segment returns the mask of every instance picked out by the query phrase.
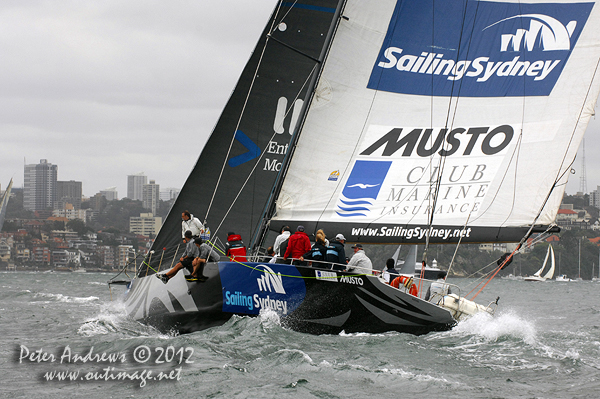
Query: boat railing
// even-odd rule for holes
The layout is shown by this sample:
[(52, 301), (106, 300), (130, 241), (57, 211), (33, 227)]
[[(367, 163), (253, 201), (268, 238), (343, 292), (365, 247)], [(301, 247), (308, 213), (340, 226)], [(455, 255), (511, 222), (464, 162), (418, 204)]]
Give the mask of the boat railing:
[(348, 265), (346, 264), (341, 264), (329, 261), (308, 260), (304, 259), (294, 258), (289, 258), (285, 259), (282, 257), (275, 257), (263, 255), (263, 256), (257, 255), (259, 256), (246, 256), (246, 259), (250, 262), (262, 262), (269, 263), (273, 258), (277, 258), (276, 259), (275, 263), (279, 264), (302, 265), (315, 267), (320, 269), (329, 270), (336, 270), (341, 271), (346, 269)]
[[(289, 258), (285, 260), (281, 257), (276, 257), (276, 264), (284, 264), (308, 266), (323, 270), (347, 271), (348, 264), (342, 264), (316, 260), (303, 260), (296, 258)], [(382, 271), (373, 269), (363, 268), (356, 266), (352, 266), (352, 273), (360, 275), (377, 276), (382, 279)], [(421, 279), (420, 277), (413, 276), (413, 284), (422, 285), (421, 293), (424, 298), (424, 296), (431, 283), (435, 282), (436, 280)], [(266, 255), (257, 255), (255, 256), (246, 256), (247, 262), (260, 262), (269, 263), (274, 257)], [(451, 283), (445, 282), (444, 284), (449, 288), (450, 292), (462, 296), (460, 287)], [(401, 276), (401, 274), (390, 273), (390, 282), (397, 277)], [(398, 289), (402, 291), (408, 292), (409, 288), (401, 284)], [(437, 302), (434, 298), (430, 298), (429, 302)]]

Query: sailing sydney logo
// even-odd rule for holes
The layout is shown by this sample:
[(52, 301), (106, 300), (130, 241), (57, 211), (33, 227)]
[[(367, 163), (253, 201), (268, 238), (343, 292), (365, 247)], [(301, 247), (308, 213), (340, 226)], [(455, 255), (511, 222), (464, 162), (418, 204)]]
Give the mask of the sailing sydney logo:
[(450, 0), (443, 2), (435, 2), (435, 10), (430, 1), (410, 0), (398, 3), (378, 58), (375, 63), (367, 88), (397, 93), (445, 96), (457, 95), (471, 97), (530, 96), (549, 95), (557, 81), (579, 36), (592, 8), (592, 3), (562, 4), (558, 3), (542, 4), (467, 2), (465, 10), (462, 1)]
[(269, 267), (265, 265), (261, 265), (256, 268), (259, 270), (258, 267), (263, 267), (264, 271), (263, 275), (257, 279), (258, 286), (260, 291), (267, 291), (272, 292), (273, 289), (277, 293), (282, 294), (286, 294), (283, 284), (281, 273), (276, 273)]

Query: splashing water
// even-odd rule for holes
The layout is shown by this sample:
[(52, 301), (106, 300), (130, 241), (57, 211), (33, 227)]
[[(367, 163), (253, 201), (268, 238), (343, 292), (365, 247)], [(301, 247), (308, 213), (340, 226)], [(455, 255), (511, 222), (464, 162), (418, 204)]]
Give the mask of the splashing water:
[(537, 333), (535, 326), (531, 321), (526, 320), (512, 311), (507, 311), (492, 317), (486, 313), (480, 313), (458, 324), (454, 329), (455, 332), (462, 333), (467, 333), (479, 336), (489, 341), (496, 341), (502, 337), (508, 337), (519, 338), (529, 345), (535, 345)]

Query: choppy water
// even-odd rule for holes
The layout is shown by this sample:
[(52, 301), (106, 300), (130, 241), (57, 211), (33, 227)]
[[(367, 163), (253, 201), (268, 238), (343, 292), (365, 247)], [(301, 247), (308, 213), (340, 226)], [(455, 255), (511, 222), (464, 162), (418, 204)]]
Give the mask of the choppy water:
[[(537, 283), (503, 280), (492, 281), (479, 299), (480, 303), (501, 296), (497, 317), (477, 317), (460, 324), (451, 331), (418, 336), (397, 333), (314, 336), (293, 332), (280, 327), (276, 314), (265, 314), (258, 318), (237, 317), (221, 327), (182, 336), (166, 335), (128, 319), (117, 299), (123, 287), (113, 289), (113, 302), (105, 283), (111, 275), (91, 273), (0, 273), (0, 398), (40, 397), (49, 398), (80, 397), (92, 398), (167, 397), (285, 398), (290, 397), (340, 398), (372, 396), (378, 397), (509, 398), (597, 398), (600, 394), (600, 283), (584, 282), (559, 283), (555, 282)], [(142, 380), (107, 381), (106, 367), (114, 375), (123, 370), (132, 375), (150, 371), (155, 375), (162, 371), (180, 381), (149, 381), (141, 388)], [(85, 362), (67, 363), (67, 345), (72, 354), (104, 354), (125, 357), (125, 362)], [(76, 381), (46, 381), (44, 375), (55, 371), (79, 372)], [(40, 349), (55, 361), (37, 361), (35, 354)], [(150, 360), (142, 364), (145, 347), (153, 351)], [(469, 280), (452, 280), (465, 286)], [(168, 357), (171, 363), (155, 363)], [(18, 361), (28, 350), (30, 356)], [(98, 380), (85, 381), (87, 375)], [(163, 359), (157, 357), (164, 350)]]

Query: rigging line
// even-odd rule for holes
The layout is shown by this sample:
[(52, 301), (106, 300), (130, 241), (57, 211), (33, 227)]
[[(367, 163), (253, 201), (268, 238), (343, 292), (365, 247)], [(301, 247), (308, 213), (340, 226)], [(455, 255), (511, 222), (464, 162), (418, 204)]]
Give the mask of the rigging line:
[[(521, 125), (519, 137), (509, 163), (495, 194), (489, 204), (488, 208), (480, 214), (480, 218), (491, 208), (492, 204), (498, 195), (503, 185), (503, 183), (508, 174), (508, 170), (514, 159), (515, 164), (514, 167), (514, 175), (512, 195), (512, 200), (510, 210), (507, 214), (504, 220), (500, 225), (501, 226), (506, 224), (514, 211), (516, 202), (517, 180), (518, 166), (523, 136), (523, 128), (525, 121), (526, 98), (523, 94), (521, 108)], [(526, 80), (523, 77), (523, 93), (525, 93)], [(524, 29), (523, 20), (519, 18), (519, 22), (521, 25), (521, 29)], [(518, 6), (522, 15), (522, 5), (520, 1)], [(524, 46), (520, 53), (524, 53)]]
[[(520, 242), (516, 249), (508, 256), (505, 259), (497, 268), (492, 276), (488, 280), (471, 299), (474, 300), (489, 283), (498, 274), (500, 270), (502, 270), (505, 265), (507, 265), (514, 256), (521, 248), (525, 242), (534, 227), (533, 223), (528, 233)], [(547, 233), (554, 225), (548, 227), (544, 233)], [(468, 295), (471, 293), (467, 294)]]
[[(429, 193), (427, 194), (428, 206), (432, 216), (435, 210), (432, 206), (431, 188), (434, 175), (433, 164), (435, 154), (433, 151), (429, 158), (428, 169), (429, 167)], [(431, 78), (430, 82), (431, 86), (430, 105), (430, 127), (432, 132), (433, 132), (434, 99), (434, 71), (432, 70)], [(421, 279), (419, 282), (418, 289), (419, 295), (421, 292), (421, 282), (424, 275), (424, 268), (423, 261), (426, 262), (427, 256), (427, 251), (429, 247), (429, 235), (427, 233), (425, 247), (422, 255), (421, 272)], [(434, 49), (435, 41), (435, 5), (436, 1), (432, 1), (432, 12), (431, 35), (431, 45)], [(430, 148), (433, 148), (434, 143), (433, 134), (429, 135)], [(444, 144), (442, 141), (441, 145), (444, 149)], [(430, 223), (428, 227), (433, 227)], [(438, 185), (442, 182), (441, 181), (438, 181)], [(431, 224), (434, 221), (431, 218)], [(435, 205), (435, 199), (434, 201), (434, 207)]]
[[(556, 225), (553, 224), (544, 232), (535, 237), (530, 244), (526, 246), (522, 246), (516, 249), (516, 255), (525, 251), (527, 247), (532, 247), (543, 241), (550, 236), (549, 230)], [(476, 275), (480, 273), (487, 268), (491, 266), (497, 262), (490, 262), (490, 263), (476, 271), (465, 277), (468, 278), (472, 278)], [(494, 271), (493, 270), (487, 273), (478, 279), (481, 280)], [(474, 283), (470, 283), (465, 287), (469, 287)], [(476, 285), (478, 286), (482, 283), (480, 282)], [(468, 295), (475, 290), (472, 290)]]
[[(443, 171), (447, 160), (445, 156), (440, 153), (440, 158), (438, 162), (438, 174), (436, 182), (432, 185), (436, 188), (433, 191), (433, 206), (430, 207), (430, 216), (428, 222), (430, 229), (433, 225), (433, 221), (441, 187), (442, 177)], [(452, 106), (452, 102), (456, 80), (453, 79), (451, 91), (449, 98), (448, 106), (443, 134), (446, 135), (448, 131), (448, 125), (450, 121), (450, 117)], [(467, 10), (467, 1), (464, 6), (463, 17), (461, 23), (461, 28), (457, 50), (456, 62), (458, 63), (465, 23)], [(458, 107), (462, 85), (462, 78), (458, 87), (458, 91), (454, 105), (454, 110), (452, 113), (452, 121), (450, 124), (451, 129), (454, 124)], [(475, 20), (478, 12), (479, 3), (477, 3), (474, 17), (468, 44), (466, 57), (468, 57), (470, 51), (475, 24)], [(422, 259), (426, 261), (427, 252), (430, 244), (430, 236), (426, 235), (425, 247), (423, 253)], [(443, 140), (441, 146), (443, 152), (445, 149), (445, 140)], [(430, 163), (432, 163), (434, 154), (430, 158)], [(455, 249), (458, 250), (459, 243)], [(469, 218), (473, 210), (470, 211)], [(433, 168), (430, 172), (433, 173)], [(433, 180), (433, 174), (431, 180)], [(433, 92), (433, 83), (432, 90)]]
[[(509, 167), (508, 167), (507, 167), (493, 196), (492, 196), (488, 206), (485, 210), (480, 211), (480, 215), (479, 215), (472, 221), (476, 221), (480, 218), (491, 208), (494, 201), (497, 197), (503, 185), (504, 180), (506, 179), (509, 171)], [(518, 156), (516, 155), (520, 150), (522, 138), (522, 135), (520, 135), (515, 145), (514, 150), (508, 163), (509, 166), (513, 163), (513, 159), (516, 156), (515, 175), (518, 163)], [(514, 198), (516, 194), (515, 190), (513, 190), (513, 204), (511, 207), (511, 213), (514, 208)], [(505, 221), (509, 218), (507, 217)]]
[[(370, 107), (364, 122), (361, 130), (361, 134), (354, 147), (352, 154), (356, 153), (360, 140), (365, 131), (365, 128), (367, 124), (368, 118), (374, 106), (374, 102), (376, 101), (376, 97), (380, 90), (376, 90), (372, 98)], [(336, 189), (332, 193), (327, 203), (327, 207), (324, 208), (319, 217), (318, 220), (321, 220), (327, 208), (333, 199), (341, 182), (340, 180), (337, 184)], [(419, 182), (425, 174), (431, 167), (431, 162), (428, 167), (424, 170), (422, 175), (414, 184), (412, 189), (407, 194), (405, 198), (408, 198), (409, 195), (414, 192), (415, 187), (417, 187)], [(370, 221), (367, 225), (367, 227), (375, 223), (387, 214), (384, 214)], [(410, 223), (417, 215), (413, 213), (413, 215), (406, 225), (410, 224)], [(397, 205), (401, 204), (404, 200), (399, 198), (396, 204)], [(421, 205), (427, 200), (431, 197), (429, 196), (421, 201)], [(349, 162), (343, 172), (346, 172), (350, 166)], [(354, 154), (350, 158), (350, 162), (354, 158)], [(382, 77), (380, 73), (379, 78), (379, 82)], [(397, 24), (393, 24), (395, 29), (396, 25)], [(359, 236), (358, 241), (362, 238)]]
[[(249, 173), (241, 187), (230, 205), (227, 211), (224, 215), (220, 223), (217, 227), (217, 229), (212, 233), (216, 235), (222, 225), (238, 199), (249, 180), (253, 176), (254, 172), (268, 149), (268, 144), (263, 150), (260, 155), (257, 159), (252, 169)], [(300, 94), (306, 85), (313, 74), (314, 74), (315, 70), (319, 64), (315, 64), (312, 69), (307, 78), (298, 92), (297, 97), (293, 100), (297, 100)], [(270, 139), (275, 137), (276, 132), (274, 132)], [(291, 105), (287, 112), (289, 113), (293, 106)], [(296, 101), (292, 102), (292, 104)]]
[[(428, 223), (430, 227), (433, 226), (433, 221), (435, 213), (435, 207), (437, 204), (439, 197), (439, 192), (441, 188), (442, 176), (446, 161), (446, 157), (441, 154), (438, 164), (438, 174), (433, 197), (433, 204)], [(458, 63), (458, 59), (460, 54), (464, 29), (465, 25), (468, 0), (465, 3), (461, 25), (461, 32), (459, 36), (459, 42), (457, 48), (456, 62)], [(451, 90), (451, 94), (449, 98), (448, 107), (444, 130), (445, 128), (444, 137), (448, 130), (448, 126), (450, 121), (450, 115), (452, 107), (452, 102), (456, 80), (453, 80)], [(466, 55), (467, 59), (470, 52), (475, 25), (475, 20), (478, 12), (479, 2), (477, 2), (469, 39)], [(450, 124), (451, 128), (454, 124), (454, 119), (455, 121), (463, 80), (461, 79), (458, 88), (456, 99), (454, 103), (454, 110), (452, 114), (452, 121)], [(427, 250), (429, 246), (429, 235), (426, 236), (426, 244), (423, 257), (425, 258)], [(445, 150), (445, 144), (442, 140), (442, 151)]]
[[(454, 253), (447, 271), (447, 275), (450, 275), (450, 271), (457, 253), (459, 247), (463, 237), (461, 233), (459, 240), (456, 246), (455, 252)], [(468, 224), (471, 214), (470, 212), (465, 223), (462, 230), (463, 232), (466, 228), (466, 227)]]
[[(204, 224), (206, 224), (208, 217), (218, 189), (232, 148), (235, 141), (235, 136), (245, 112), (246, 107), (248, 103), (250, 95), (254, 86), (260, 67), (261, 67), (263, 58), (271, 36), (267, 35), (252, 79), (250, 86), (248, 90), (235, 128), (225, 157), (210, 201), (204, 218)], [(270, 32), (274, 29), (273, 27), (275, 23), (276, 17), (281, 7), (281, 1), (277, 7), (271, 26)]]
[[(557, 185), (574, 163), (576, 157), (569, 163), (568, 167), (563, 170), (563, 166), (572, 143), (584, 110), (595, 78), (600, 64), (600, 57), (597, 62), (584, 99), (581, 105), (577, 119), (572, 131), (571, 136), (568, 142), (567, 148), (564, 153), (563, 158), (557, 172), (557, 175), (549, 191), (541, 205), (538, 212), (531, 225), (532, 226), (527, 234), (530, 234), (531, 230), (541, 215), (545, 206), (550, 198), (551, 195)], [(523, 112), (523, 119), (524, 117), (524, 110)]]
[[(565, 161), (566, 157), (568, 151), (571, 146), (576, 131), (580, 121), (586, 104), (589, 97), (592, 86), (597, 74), (600, 63), (600, 56), (597, 61), (595, 69), (587, 89), (585, 97), (583, 101), (574, 127), (564, 155), (563, 156), (563, 160), (561, 163), (561, 168)], [(572, 166), (575, 161), (575, 156), (569, 164), (567, 168), (565, 168), (563, 172), (559, 174), (559, 177), (557, 178), (557, 182), (570, 170)], [(560, 167), (559, 170), (560, 173)]]

